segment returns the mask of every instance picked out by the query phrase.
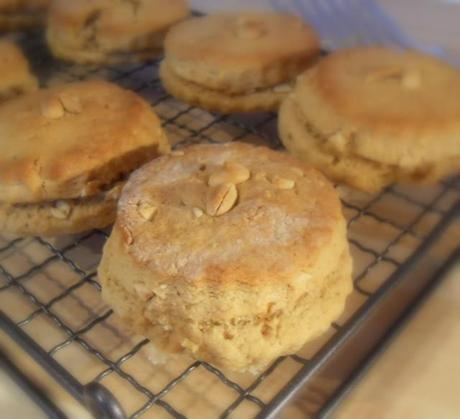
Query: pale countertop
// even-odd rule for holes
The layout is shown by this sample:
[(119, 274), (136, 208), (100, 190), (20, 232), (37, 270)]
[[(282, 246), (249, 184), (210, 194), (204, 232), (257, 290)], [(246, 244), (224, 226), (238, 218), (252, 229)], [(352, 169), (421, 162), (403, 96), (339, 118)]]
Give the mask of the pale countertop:
[(460, 400), (458, 396), (460, 387), (460, 363), (457, 358), (460, 350), (460, 265), (448, 275), (448, 276), (396, 339), (385, 351), (338, 408), (333, 416), (334, 419), (365, 419), (369, 418), (380, 419), (429, 419), (434, 418), (451, 419), (458, 418), (460, 414)]
[[(459, 417), (460, 403), (458, 392), (460, 385), (460, 363), (457, 358), (460, 350), (460, 267), (452, 271), (412, 320), (349, 394), (334, 414), (335, 419), (362, 418), (389, 419), (410, 418), (425, 419), (434, 418), (453, 419)], [(408, 32), (419, 40), (431, 44), (442, 45), (447, 52), (460, 58), (460, 1), (422, 0), (379, 0)], [(0, 417), (15, 419), (29, 418), (38, 419), (44, 416), (15, 385), (11, 380), (0, 371)], [(65, 407), (70, 418), (84, 418), (88, 417), (68, 395), (61, 391), (56, 393), (61, 400), (59, 404)], [(213, 2), (211, 7), (224, 9), (247, 7), (253, 3), (255, 7), (264, 7), (264, 0), (238, 1)], [(196, 9), (209, 9), (210, 0), (196, 0), (191, 2)], [(17, 350), (0, 334), (2, 345), (11, 355)], [(46, 374), (34, 370), (34, 379), (45, 383)], [(24, 369), (28, 370), (34, 364), (22, 357)]]

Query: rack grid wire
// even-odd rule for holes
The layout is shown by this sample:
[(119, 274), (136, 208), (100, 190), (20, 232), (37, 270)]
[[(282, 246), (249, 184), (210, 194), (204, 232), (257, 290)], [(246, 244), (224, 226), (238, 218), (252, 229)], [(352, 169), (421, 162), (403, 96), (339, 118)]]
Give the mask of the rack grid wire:
[[(457, 218), (460, 183), (457, 177), (431, 187), (413, 187), (391, 186), (374, 197), (338, 186), (348, 222), (350, 243), (354, 260), (354, 290), (348, 301), (346, 311), (321, 338), (306, 346), (297, 354), (280, 358), (258, 376), (246, 374), (226, 374), (209, 364), (180, 357), (163, 365), (152, 364), (152, 348), (148, 341), (123, 328), (112, 311), (100, 298), (96, 269), (108, 231), (96, 230), (80, 235), (55, 238), (13, 238), (0, 235), (0, 308), (2, 312), (0, 326), (18, 341), (74, 396), (96, 412), (105, 411), (106, 417), (197, 417), (270, 417), (297, 392), (319, 366), (348, 339), (352, 327), (365, 318), (392, 281), (401, 280), (401, 269), (422, 256), (422, 248), (430, 241), (435, 242), (441, 230)], [(106, 79), (133, 90), (151, 103), (175, 147), (201, 142), (246, 141), (281, 148), (276, 133), (276, 115), (227, 116), (211, 114), (173, 99), (163, 90), (158, 77), (158, 60), (149, 63), (118, 66), (90, 67), (67, 64), (53, 59), (45, 48), (42, 32), (14, 36), (21, 43), (43, 86), (94, 78)], [(298, 408), (306, 415), (316, 413), (330, 395), (314, 389)], [(95, 407), (90, 404), (98, 397), (107, 404)]]

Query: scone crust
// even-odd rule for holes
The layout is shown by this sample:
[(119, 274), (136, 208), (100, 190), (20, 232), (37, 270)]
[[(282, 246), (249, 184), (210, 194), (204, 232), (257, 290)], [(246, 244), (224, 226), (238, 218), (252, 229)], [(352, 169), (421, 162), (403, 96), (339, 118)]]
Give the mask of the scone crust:
[[(169, 352), (185, 352), (221, 367), (240, 371), (262, 368), (277, 356), (293, 352), (326, 329), (342, 310), (351, 287), (351, 260), (346, 239), (346, 228), (337, 193), (329, 182), (318, 172), (287, 155), (261, 147), (234, 143), (225, 145), (199, 145), (184, 149), (184, 155), (165, 156), (145, 166), (133, 175), (123, 191), (116, 223), (105, 247), (99, 271), (104, 297), (130, 326), (151, 339), (158, 347)], [(249, 179), (236, 185), (238, 192), (237, 204), (228, 212), (216, 217), (207, 215), (206, 204), (209, 176), (228, 162), (241, 164), (251, 171)], [(293, 180), (295, 186), (288, 190), (273, 185), (280, 179)], [(139, 209), (151, 204), (156, 209), (147, 221)]]
[[(28, 94), (5, 103), (0, 109), (0, 183), (1, 201), (5, 203), (34, 203), (52, 200), (85, 197), (95, 195), (104, 188), (157, 155), (169, 151), (169, 146), (159, 120), (148, 103), (134, 93), (107, 82), (99, 81), (87, 81), (53, 87)], [(61, 115), (56, 119), (44, 112), (50, 102), (61, 104)]]
[[(288, 155), (281, 154), (264, 147), (256, 147), (242, 143), (234, 143), (222, 145), (199, 145), (188, 148), (183, 156), (165, 156), (146, 165), (131, 176), (120, 199), (119, 216), (115, 228), (126, 233), (126, 249), (135, 261), (148, 265), (156, 275), (168, 277), (179, 274), (188, 280), (214, 281), (214, 271), (218, 264), (220, 282), (231, 281), (238, 277), (238, 281), (267, 281), (270, 276), (280, 279), (298, 264), (302, 266), (330, 241), (341, 227), (343, 219), (337, 193), (324, 176), (311, 167), (304, 167)], [(217, 218), (209, 216), (194, 217), (193, 207), (206, 209), (207, 181), (212, 172), (220, 168), (226, 161), (239, 163), (248, 168), (255, 178), (237, 185), (239, 190), (238, 205), (229, 213)], [(278, 266), (259, 266), (265, 254), (257, 254), (264, 246), (254, 246), (254, 237), (266, 246), (276, 247), (278, 257), (269, 254), (270, 259), (284, 261)], [(144, 199), (156, 205), (155, 222), (146, 222), (139, 214), (137, 204)], [(295, 181), (295, 189), (282, 190), (273, 185), (269, 178), (277, 176)], [(235, 248), (234, 243), (238, 238), (243, 242), (237, 254), (229, 254), (227, 250)], [(265, 171), (267, 179), (255, 180), (256, 174), (261, 171)], [(163, 244), (165, 238), (174, 250), (171, 254)], [(270, 218), (270, 223), (261, 226), (263, 218)], [(310, 238), (296, 242), (298, 235)], [(296, 166), (303, 172), (302, 176), (296, 174)], [(293, 250), (294, 241), (299, 249)], [(238, 274), (234, 271), (238, 263)]]
[(319, 43), (314, 31), (297, 17), (288, 14), (273, 12), (251, 13), (223, 13), (190, 19), (173, 27), (167, 35), (165, 42), (165, 55), (168, 63), (176, 74), (184, 79), (215, 90), (220, 90), (229, 93), (246, 93), (252, 89), (272, 86), (293, 78), (306, 68), (319, 51)]
[(164, 87), (170, 93), (177, 98), (189, 104), (214, 112), (224, 113), (249, 112), (275, 111), (286, 96), (285, 92), (274, 91), (272, 88), (265, 88), (254, 92), (246, 93), (233, 94), (207, 88), (201, 85), (186, 80), (174, 74), (167, 61), (163, 61), (160, 66), (160, 77)]
[(12, 42), (4, 40), (0, 40), (0, 97), (0, 101), (14, 97), (20, 94), (37, 90), (38, 84), (36, 77), (31, 74), (28, 62), (17, 45)]
[(185, 0), (142, 0), (134, 2), (118, 0), (75, 0), (71, 2), (64, 0), (56, 0), (50, 10), (48, 21), (47, 36), (48, 43), (53, 53), (58, 57), (79, 62), (95, 63), (100, 62), (112, 62), (122, 59), (124, 54), (131, 52), (139, 59), (151, 58), (161, 50), (164, 34), (171, 25), (183, 19), (190, 13)]

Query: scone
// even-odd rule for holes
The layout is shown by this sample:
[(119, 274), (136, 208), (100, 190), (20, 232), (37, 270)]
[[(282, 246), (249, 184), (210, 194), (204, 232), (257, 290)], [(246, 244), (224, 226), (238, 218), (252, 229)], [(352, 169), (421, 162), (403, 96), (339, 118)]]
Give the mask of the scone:
[(297, 75), (306, 69), (319, 52), (319, 44), (318, 39), (312, 29), (297, 17), (282, 13), (270, 12), (250, 13), (223, 13), (190, 19), (175, 26), (167, 35), (165, 41), (165, 58), (161, 65), (160, 75), (165, 88), (172, 94), (188, 103), (213, 111), (225, 113), (276, 110), (282, 100), (291, 89), (291, 84)]
[(86, 81), (57, 87), (30, 93), (4, 103), (0, 108), (0, 199), (0, 231), (23, 235), (51, 235), (65, 233), (74, 233), (98, 227), (105, 227), (114, 221), (118, 197), (127, 175), (147, 161), (170, 149), (158, 119), (147, 102), (131, 92), (109, 83), (100, 81)]
[(112, 63), (150, 59), (162, 51), (164, 36), (169, 27), (187, 16), (189, 12), (186, 0), (137, 0), (133, 1), (121, 0), (54, 0), (49, 15), (47, 33), (48, 44), (53, 54), (59, 58), (80, 63)]
[(4, 40), (0, 40), (0, 103), (7, 99), (9, 99), (24, 93), (37, 90), (38, 84), (36, 77), (31, 74), (29, 64), (19, 48), (12, 42)]
[(325, 331), (343, 310), (346, 298), (352, 289), (350, 256), (346, 236), (346, 227), (337, 193), (327, 179), (316, 170), (299, 162), (287, 154), (241, 143), (222, 145), (197, 145), (158, 159), (135, 172), (130, 178), (121, 196), (116, 223), (104, 249), (99, 271), (103, 297), (131, 329), (149, 338), (158, 349), (167, 353), (185, 353), (225, 369), (240, 371), (258, 371), (280, 355), (296, 352), (304, 343)]
[(47, 9), (51, 0), (0, 0), (0, 31), (21, 29), (30, 28), (43, 25), (45, 21)]
[(376, 192), (393, 182), (431, 182), (460, 169), (460, 71), (434, 58), (412, 51), (393, 50), (381, 47), (371, 47), (345, 50), (332, 53), (299, 78), (295, 89), (281, 106), (279, 117), (279, 132), (283, 143), (293, 154), (320, 169), (332, 179), (368, 192)]

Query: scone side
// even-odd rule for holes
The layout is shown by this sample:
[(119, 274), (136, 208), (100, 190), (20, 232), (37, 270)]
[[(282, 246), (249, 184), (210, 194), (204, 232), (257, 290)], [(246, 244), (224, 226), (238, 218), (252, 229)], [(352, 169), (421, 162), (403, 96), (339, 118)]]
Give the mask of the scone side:
[[(459, 161), (456, 157), (418, 166), (412, 166), (408, 167), (395, 164), (390, 164), (364, 156), (354, 147), (341, 149), (342, 145), (334, 143), (336, 137), (322, 133), (315, 123), (310, 119), (310, 115), (305, 115), (297, 104), (295, 95), (290, 95), (280, 107), (278, 124), (280, 137), (285, 147), (295, 155), (315, 166), (333, 180), (346, 183), (351, 186), (369, 193), (374, 193), (397, 181), (424, 184), (430, 184), (451, 173), (458, 169)], [(357, 137), (362, 138), (358, 132)]]
[(58, 202), (65, 207), (60, 212), (59, 207), (51, 203), (35, 204), (19, 206), (0, 204), (0, 230), (9, 233), (20, 236), (32, 235), (43, 236), (51, 236), (61, 234), (73, 234), (78, 233), (96, 228), (103, 228), (113, 223), (115, 219), (116, 215), (117, 200), (119, 195), (119, 190), (112, 193), (107, 192), (95, 197), (85, 199), (69, 201), (63, 200)]
[(163, 61), (160, 66), (160, 77), (163, 84), (167, 91), (177, 98), (182, 100), (187, 103), (209, 110), (223, 113), (246, 112), (271, 111), (278, 109), (279, 105), (286, 95), (284, 92), (276, 92), (271, 89), (267, 89), (252, 93), (232, 95), (225, 92), (210, 89), (200, 85), (185, 80), (175, 74), (169, 67), (167, 61)]
[(171, 54), (166, 53), (168, 64), (171, 68), (173, 72), (185, 82), (207, 87), (210, 91), (220, 92), (231, 95), (245, 94), (255, 89), (268, 89), (282, 83), (290, 81), (307, 69), (314, 61), (316, 54), (312, 52), (311, 56), (300, 56), (296, 58), (288, 57), (272, 64), (266, 68), (262, 67), (239, 72), (231, 67), (226, 72), (224, 67), (217, 71), (212, 68), (208, 68), (205, 64), (197, 62), (189, 62), (179, 59)]
[[(301, 271), (287, 285), (271, 281), (252, 287), (245, 286), (235, 283), (218, 286), (207, 283), (190, 283), (179, 278), (164, 278), (150, 273), (126, 255), (121, 232), (115, 227), (114, 232), (107, 242), (99, 271), (104, 298), (126, 322), (142, 334), (150, 338), (156, 346), (168, 352), (186, 352), (197, 358), (204, 358), (217, 366), (232, 370), (261, 369), (275, 357), (297, 351), (306, 341), (312, 339), (324, 331), (343, 309), (346, 296), (351, 290), (351, 261), (344, 235), (344, 222), (337, 230), (337, 235), (331, 247), (324, 247), (318, 257), (320, 275), (305, 276)], [(322, 258), (329, 251), (328, 260)], [(330, 254), (334, 255), (331, 267)]]

